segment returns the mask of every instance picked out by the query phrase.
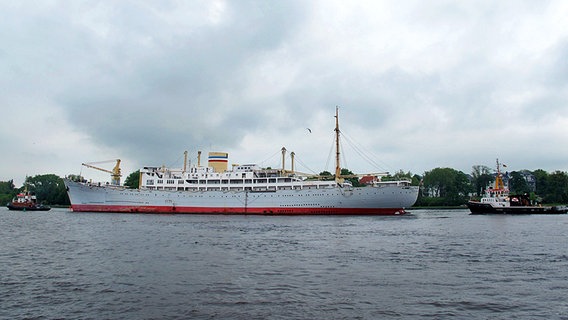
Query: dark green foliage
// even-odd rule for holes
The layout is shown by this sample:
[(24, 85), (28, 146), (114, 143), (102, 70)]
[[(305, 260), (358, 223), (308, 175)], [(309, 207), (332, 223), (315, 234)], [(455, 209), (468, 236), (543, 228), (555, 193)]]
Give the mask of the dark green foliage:
[(419, 195), (418, 199), (415, 205), (415, 206), (426, 207), (438, 207), (453, 206), (460, 205), (463, 203), (453, 204), (448, 204), (448, 200), (444, 198), (438, 197), (426, 197), (423, 195)]
[(511, 177), (509, 181), (509, 187), (511, 192), (517, 194), (519, 194), (530, 193), (530, 189), (528, 184), (526, 180), (522, 175), (522, 174), (516, 171), (514, 171), (510, 173)]
[(16, 190), (12, 179), (8, 181), (0, 181), (0, 205), (4, 205), (12, 200), (15, 195), (17, 194), (17, 190)]
[(538, 169), (533, 172), (534, 177), (535, 175), (536, 181), (536, 194), (543, 196), (548, 192), (548, 182), (549, 174), (545, 171), (541, 169)]
[(28, 190), (35, 193), (39, 202), (50, 205), (69, 205), (70, 203), (68, 198), (63, 180), (59, 176), (52, 174), (47, 174), (43, 175), (37, 175), (33, 177), (27, 177), (24, 184), (26, 185)]
[(340, 173), (342, 177), (343, 176), (347, 176), (347, 178), (345, 178), (345, 180), (350, 181), (353, 186), (356, 187), (360, 187), (361, 185), (359, 182), (359, 178), (354, 175), (354, 173), (349, 170), (345, 168), (342, 168)]
[(309, 176), (308, 180), (322, 180), (326, 181), (330, 180), (334, 180), (334, 175), (333, 175), (328, 171), (322, 171), (318, 176), (310, 177)]
[(473, 188), (472, 192), (478, 196), (482, 195), (489, 184), (494, 181), (494, 177), (491, 173), (491, 169), (489, 167), (480, 165), (476, 165), (472, 167), (472, 188)]
[(415, 173), (412, 177), (412, 180), (411, 185), (414, 186), (419, 186), (421, 183), (423, 178), (420, 176), (416, 174)]
[(423, 181), (423, 196), (417, 204), (418, 206), (455, 206), (465, 204), (469, 197), (472, 187), (467, 176), (463, 172), (450, 168), (436, 168), (431, 171), (425, 173)]
[(322, 171), (319, 175), (323, 177), (328, 177), (333, 178), (333, 174), (332, 176), (331, 172), (327, 171)]
[(568, 176), (565, 172), (557, 171), (549, 175), (547, 182), (548, 188), (547, 192), (544, 196), (544, 201), (548, 203), (561, 203), (563, 204), (568, 203)]
[(130, 175), (129, 174), (125, 180), (124, 185), (125, 186), (131, 189), (137, 189), (139, 188), (140, 174), (140, 170), (139, 170), (132, 172)]
[(568, 204), (568, 176), (566, 172), (556, 171), (554, 173), (550, 174), (540, 168), (532, 173), (536, 179), (536, 194), (541, 198), (543, 203), (556, 204)]
[(86, 182), (86, 179), (80, 175), (71, 174), (67, 176), (68, 179), (76, 182)]

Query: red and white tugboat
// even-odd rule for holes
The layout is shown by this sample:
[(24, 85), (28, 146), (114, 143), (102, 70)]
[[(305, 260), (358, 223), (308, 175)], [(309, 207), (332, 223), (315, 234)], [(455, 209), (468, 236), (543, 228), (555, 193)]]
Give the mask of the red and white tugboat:
[(7, 204), (7, 208), (10, 210), (23, 211), (49, 211), (51, 208), (48, 206), (38, 203), (35, 193), (29, 192), (26, 187), (25, 190), (17, 195), (12, 201)]

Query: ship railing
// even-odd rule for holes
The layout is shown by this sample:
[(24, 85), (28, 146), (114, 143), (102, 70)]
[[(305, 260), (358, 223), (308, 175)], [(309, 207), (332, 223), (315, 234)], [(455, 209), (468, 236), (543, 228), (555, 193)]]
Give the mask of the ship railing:
[(401, 180), (387, 181), (378, 181), (373, 183), (373, 186), (410, 186), (412, 182), (410, 179), (399, 179)]

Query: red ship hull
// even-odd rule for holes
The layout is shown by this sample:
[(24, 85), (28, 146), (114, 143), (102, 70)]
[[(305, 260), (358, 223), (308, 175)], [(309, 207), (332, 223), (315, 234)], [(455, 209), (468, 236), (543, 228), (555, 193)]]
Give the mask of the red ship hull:
[(197, 214), (252, 215), (403, 215), (408, 213), (402, 208), (245, 208), (240, 207), (230, 208), (218, 208), (188, 207), (166, 206), (141, 206), (95, 205), (86, 205), (76, 204), (71, 206), (74, 212), (104, 212), (127, 213), (159, 213), (182, 214)]

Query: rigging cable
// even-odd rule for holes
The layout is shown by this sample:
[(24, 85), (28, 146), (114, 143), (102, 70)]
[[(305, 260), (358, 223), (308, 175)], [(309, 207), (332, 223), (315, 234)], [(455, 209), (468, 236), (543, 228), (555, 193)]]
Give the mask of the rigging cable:
[(355, 142), (346, 135), (343, 132), (343, 136), (346, 138), (343, 140), (346, 140), (357, 154), (372, 165), (377, 169), (385, 171), (389, 171), (388, 169), (390, 166), (379, 160), (382, 164), (380, 164), (373, 158), (377, 159), (379, 158), (375, 155), (371, 154), (371, 155), (366, 154), (361, 148), (362, 148), (362, 146), (358, 146)]
[(318, 173), (312, 169), (310, 168), (305, 164), (296, 156), (294, 157), (296, 158), (294, 158), (296, 162), (300, 164), (301, 166), (309, 171), (315, 175), (319, 174)]
[(276, 155), (281, 154), (281, 152), (283, 151), (279, 150), (277, 151), (273, 154), (264, 160), (259, 163), (259, 165), (262, 165), (276, 156)]
[(325, 165), (324, 170), (327, 171), (332, 172), (328, 170), (330, 161), (333, 155), (335, 146), (335, 133), (334, 133), (332, 138), (330, 150), (329, 151), (327, 160)]

